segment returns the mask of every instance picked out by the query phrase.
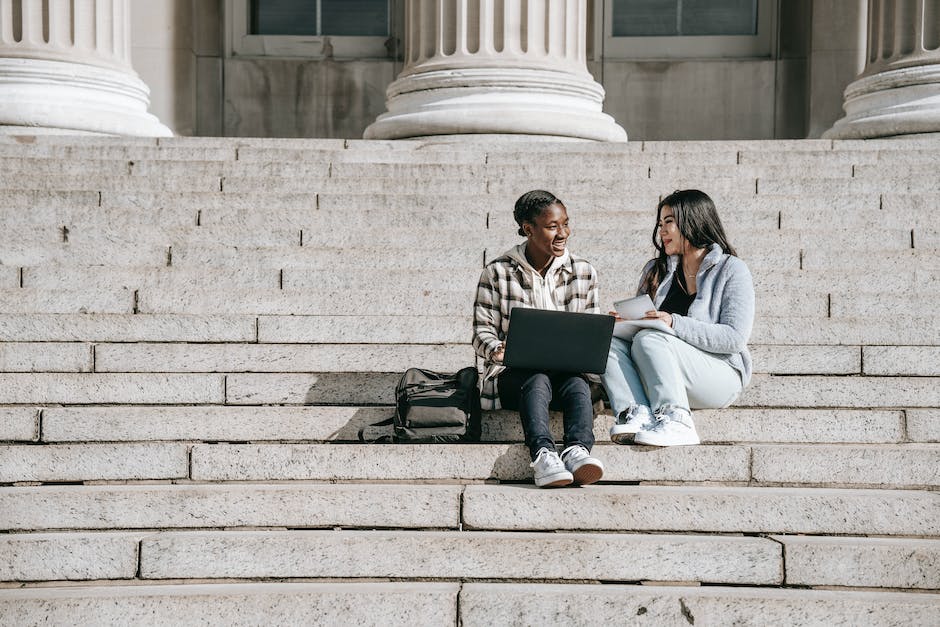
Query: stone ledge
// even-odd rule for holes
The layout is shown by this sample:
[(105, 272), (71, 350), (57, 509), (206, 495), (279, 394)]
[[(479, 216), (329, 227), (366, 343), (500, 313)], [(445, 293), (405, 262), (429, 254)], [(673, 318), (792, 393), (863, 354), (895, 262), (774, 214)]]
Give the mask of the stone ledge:
[(138, 543), (143, 534), (108, 533), (82, 534), (78, 533), (56, 534), (14, 534), (0, 535), (0, 581), (45, 581), (68, 580), (130, 579), (135, 577), (138, 569)]
[(940, 590), (940, 540), (929, 539), (842, 538), (773, 536), (785, 546), (786, 564), (786, 583), (792, 585), (874, 587)]
[(235, 627), (271, 624), (292, 625), (310, 624), (314, 619), (317, 624), (378, 625), (417, 627), (451, 624), (456, 620), (459, 583), (406, 582), (402, 583), (259, 583), (110, 586), (92, 586), (77, 588), (32, 588), (16, 590), (0, 590), (0, 623), (68, 625), (84, 624), (133, 625), (144, 627), (164, 627), (168, 625), (223, 624)]
[(170, 479), (188, 478), (189, 474), (188, 446), (184, 444), (168, 443), (118, 443), (114, 444), (82, 444), (34, 446), (14, 445), (0, 446), (0, 483), (114, 480)]
[(629, 619), (660, 625), (747, 625), (926, 625), (934, 622), (940, 595), (904, 593), (731, 588), (714, 587), (503, 584), (468, 583), (463, 585), (460, 596), (460, 617), (464, 624), (585, 624), (606, 625), (622, 624)]
[[(781, 546), (771, 540), (734, 537), (607, 534), (444, 532), (392, 532), (300, 531), (296, 532), (190, 532), (159, 534), (142, 539), (140, 576), (145, 579), (190, 578), (355, 577), (466, 578), (629, 581), (648, 580), (774, 584), (782, 582)], [(545, 555), (568, 555), (565, 560), (546, 560)]]

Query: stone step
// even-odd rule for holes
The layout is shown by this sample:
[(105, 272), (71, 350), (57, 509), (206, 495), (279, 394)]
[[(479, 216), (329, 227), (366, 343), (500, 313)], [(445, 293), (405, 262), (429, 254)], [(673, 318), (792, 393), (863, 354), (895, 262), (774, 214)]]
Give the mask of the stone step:
[[(595, 447), (594, 454), (605, 463), (605, 481), (753, 482), (762, 485), (805, 485), (839, 487), (872, 486), (911, 488), (940, 485), (940, 447), (929, 444), (884, 445), (711, 445), (685, 448), (681, 447), (652, 450), (648, 447), (605, 444)], [(452, 445), (398, 445), (392, 448), (372, 448), (368, 445), (292, 444), (197, 444), (192, 447), (191, 479), (202, 481), (359, 480), (463, 480), (532, 481), (528, 455), (521, 445), (482, 444), (470, 446)], [(25, 448), (53, 448), (57, 446)]]
[[(781, 545), (773, 540), (744, 537), (634, 534), (504, 533), (445, 531), (232, 531), (228, 532), (18, 534), (0, 537), (0, 554), (14, 559), (0, 561), (0, 581), (51, 581), (69, 579), (132, 579), (137, 572), (140, 579), (399, 578), (442, 579), (510, 579), (564, 581), (689, 581), (758, 585), (779, 584), (784, 580)], [(547, 553), (577, 553), (580, 559), (557, 561), (539, 559)], [(42, 559), (34, 559), (38, 547), (43, 547)], [(630, 560), (621, 559), (624, 552), (632, 555)]]
[(940, 540), (936, 539), (843, 538), (774, 536), (783, 544), (786, 560), (786, 583), (790, 585), (825, 586), (860, 586), (876, 588), (940, 589)]
[(940, 596), (926, 593), (834, 591), (769, 588), (555, 584), (459, 583), (246, 583), (57, 587), (0, 590), (0, 619), (13, 624), (83, 624), (160, 626), (168, 624), (210, 624), (221, 621), (234, 627), (271, 623), (300, 625), (316, 615), (323, 624), (397, 625), (410, 626), (453, 624), (554, 624), (561, 615), (572, 624), (617, 624), (626, 616), (643, 616), (656, 625), (684, 625), (696, 620), (700, 625), (749, 624), (863, 625), (930, 625)]
[(935, 377), (833, 376), (777, 376), (760, 374), (754, 376), (751, 383), (736, 404), (745, 406), (806, 407), (842, 407), (846, 408), (883, 407), (940, 407), (940, 380)]
[(40, 434), (39, 409), (30, 407), (1, 407), (0, 412), (0, 441), (38, 441)]
[(134, 145), (121, 143), (105, 144), (87, 144), (83, 141), (70, 144), (41, 143), (25, 144), (16, 144), (4, 143), (0, 144), (0, 157), (21, 157), (72, 160), (80, 161), (87, 160), (181, 160), (204, 161), (233, 161), (236, 157), (236, 143), (223, 147), (205, 147)]
[[(460, 501), (463, 488), (457, 485), (293, 484), (289, 485), (176, 485), (58, 486), (0, 488), (0, 528), (9, 531), (66, 530), (182, 529), (205, 528), (378, 528), (458, 529), (460, 522)], [(910, 510), (914, 520), (918, 519), (917, 504), (911, 500), (891, 499), (890, 495), (882, 500)], [(878, 507), (877, 499), (869, 499), (873, 507)], [(786, 527), (774, 527), (784, 532)]]
[(225, 403), (224, 376), (212, 374), (120, 374), (98, 373), (8, 373), (0, 375), (0, 404), (47, 404), (51, 403), (72, 404), (220, 404)]
[[(394, 414), (393, 406), (355, 407), (327, 406), (278, 407), (184, 406), (140, 407), (136, 406), (90, 406), (86, 407), (0, 408), (1, 413), (15, 417), (16, 436), (5, 439), (39, 440), (39, 409), (42, 413), (42, 442), (176, 441), (230, 442), (295, 441), (357, 441), (359, 429), (364, 427), (366, 438), (377, 438), (392, 431), (390, 427), (368, 427)], [(733, 407), (720, 410), (698, 410), (694, 412), (697, 429), (704, 443), (751, 442), (812, 443), (871, 443), (930, 442), (930, 424), (938, 419), (929, 411), (901, 410), (747, 409)], [(485, 442), (523, 442), (523, 432), (516, 411), (483, 412), (481, 439)], [(608, 409), (595, 417), (594, 432), (598, 442), (606, 442), (614, 419)], [(552, 433), (562, 433), (561, 413), (552, 412)]]
[(637, 617), (636, 625), (645, 618), (652, 625), (818, 625), (929, 625), (934, 621), (940, 596), (935, 594), (871, 591), (801, 590), (774, 588), (650, 586), (467, 583), (462, 586), (460, 597), (460, 615), (464, 624), (511, 624), (518, 621), (530, 624), (554, 624), (562, 617), (568, 624), (623, 624), (626, 617)]
[[(227, 624), (234, 627), (269, 624), (305, 624), (313, 617), (322, 624), (384, 625), (410, 627), (454, 624), (458, 617), (457, 601), (460, 583), (407, 582), (403, 583), (258, 583), (120, 586), (116, 585), (49, 588), (0, 589), (0, 622), (19, 625), (36, 624), (63, 625), (73, 624), (118, 625), (134, 624), (144, 627), (161, 627), (167, 625)], [(916, 610), (899, 610), (900, 617), (916, 616)]]
[[(938, 380), (934, 377), (835, 376), (797, 375), (780, 376), (755, 374), (749, 386), (734, 404), (740, 407), (763, 408), (923, 408), (940, 407)], [(234, 373), (226, 375), (226, 403), (233, 405), (300, 404), (385, 405), (394, 403), (393, 391), (400, 372), (363, 374), (322, 372), (318, 373)], [(49, 398), (22, 402), (53, 402)], [(0, 404), (6, 402), (0, 394)]]
[(0, 582), (108, 580), (129, 580), (135, 578), (139, 563), (139, 542), (143, 534), (105, 532), (99, 533), (3, 534), (0, 538)]
[(803, 150), (781, 151), (767, 151), (760, 149), (742, 150), (738, 153), (737, 162), (744, 165), (766, 165), (788, 163), (802, 163), (810, 172), (821, 166), (830, 166), (841, 163), (860, 165), (887, 162), (894, 164), (931, 164), (940, 159), (935, 149), (923, 147), (908, 149), (882, 150), (884, 149), (842, 151), (838, 150), (826, 151)]
[(11, 289), (0, 289), (0, 313), (9, 314), (41, 313), (56, 314), (134, 314), (134, 290), (115, 288), (104, 290), (78, 290), (13, 288)]
[[(141, 577), (145, 579), (313, 577), (384, 577), (431, 578), (637, 581), (641, 580), (698, 581), (717, 583), (779, 584), (784, 576), (779, 543), (759, 538), (615, 534), (572, 534), (381, 531), (299, 531), (295, 532), (183, 532), (144, 538), (141, 542)], [(581, 559), (556, 561), (540, 559), (547, 554), (568, 554), (576, 551)]]
[(22, 445), (0, 445), (0, 483), (153, 480), (186, 479), (189, 474), (189, 458), (187, 445), (178, 443), (111, 443), (103, 444), (58, 445), (48, 446)]
[(3, 172), (0, 176), (0, 190), (8, 191), (27, 190), (57, 190), (80, 191), (84, 190), (157, 192), (170, 188), (177, 191), (196, 192), (217, 192), (223, 189), (221, 177), (186, 173), (175, 175), (132, 176), (125, 173), (111, 173), (106, 171), (72, 175), (52, 174), (30, 174)]
[(463, 490), (461, 517), (464, 529), (499, 531), (590, 531), (699, 532), (756, 534), (781, 529), (790, 534), (859, 534), (937, 536), (940, 529), (936, 516), (940, 503), (938, 494), (906, 490), (856, 490), (817, 488), (763, 488), (680, 486), (598, 486), (549, 492), (527, 485), (496, 486), (486, 485), (468, 485)]
[[(94, 344), (94, 353), (90, 344), (60, 343), (15, 343), (0, 343), (0, 372), (92, 372), (179, 372), (284, 372), (343, 372), (358, 373), (403, 371), (415, 364), (431, 370), (453, 372), (476, 362), (470, 342), (455, 344), (284, 344), (270, 343), (220, 344), (174, 343)], [(756, 372), (776, 374), (862, 374), (862, 351), (860, 347), (754, 345), (751, 349)], [(869, 374), (928, 376), (938, 375), (936, 361), (908, 363), (905, 354), (920, 351), (927, 357), (940, 351), (940, 347), (882, 347), (871, 351), (872, 361), (865, 364)]]
[(826, 534), (868, 534), (914, 536), (940, 535), (937, 494), (907, 490), (855, 490), (816, 488), (754, 488), (682, 486), (592, 486), (586, 489), (546, 491), (529, 486), (353, 484), (218, 484), (198, 485), (115, 485), (22, 487), (0, 488), (0, 529), (7, 531), (282, 528), (309, 529), (342, 527), (348, 529), (396, 528), (495, 531), (575, 531)]
[[(315, 290), (244, 289), (212, 290), (187, 287), (176, 289), (140, 289), (137, 298), (137, 311), (150, 314), (212, 314), (235, 315), (247, 314), (268, 315), (351, 315), (360, 311), (378, 315), (392, 316), (435, 315), (464, 315), (472, 309), (473, 293), (467, 290), (389, 290), (379, 294), (369, 289), (352, 289), (338, 293), (328, 288)], [(877, 309), (884, 295), (860, 294), (833, 295), (830, 300), (825, 293), (785, 294), (774, 292), (762, 294), (756, 303), (757, 315), (771, 315), (784, 311), (791, 315), (827, 317), (830, 305), (841, 317), (857, 312), (864, 316)], [(16, 302), (0, 304), (0, 312), (11, 309), (20, 312), (51, 313), (67, 313), (73, 311), (63, 304), (56, 309), (53, 305), (43, 306), (44, 301), (26, 297), (19, 292), (47, 292), (32, 290), (0, 290), (0, 297), (7, 292)], [(69, 304), (68, 293), (54, 290), (49, 292)], [(930, 307), (933, 299), (927, 296), (923, 306)], [(888, 309), (885, 315), (896, 310)]]
[[(116, 288), (141, 289), (146, 288), (164, 289), (237, 287), (259, 289), (277, 289), (284, 281), (279, 270), (263, 268), (208, 267), (199, 269), (167, 266), (155, 267), (121, 267), (65, 265), (44, 265), (22, 268), (22, 287), (30, 289), (59, 290), (81, 286), (85, 289), (110, 290)], [(308, 273), (291, 270), (291, 278), (303, 287), (303, 281)], [(0, 266), (0, 279), (5, 275), (4, 270), (11, 269)]]
[[(6, 342), (13, 341), (48, 342), (53, 341), (90, 342), (248, 342), (257, 340), (257, 318), (253, 316), (181, 315), (115, 314), (33, 314), (0, 314), (0, 341)], [(316, 319), (306, 319), (306, 323), (316, 325)], [(342, 338), (342, 331), (338, 330), (334, 337)]]
[[(96, 372), (376, 372), (403, 371), (413, 364), (435, 371), (454, 371), (475, 363), (474, 352), (469, 343), (412, 345), (390, 344), (336, 344), (316, 345), (294, 344), (138, 344), (99, 344), (95, 346), (94, 367)], [(0, 366), (5, 365), (5, 356), (11, 365), (28, 365), (36, 350), (35, 345), (26, 344), (27, 349), (17, 351), (17, 345), (0, 345)], [(73, 361), (91, 366), (91, 352), (86, 345), (83, 351), (70, 350), (76, 354)], [(830, 370), (852, 370), (850, 355), (839, 364), (830, 366)], [(46, 365), (48, 357), (38, 357), (37, 366)], [(88, 362), (77, 362), (84, 355)], [(858, 363), (855, 372), (861, 370)]]
[[(186, 226), (182, 228), (140, 227), (132, 230), (96, 225), (65, 226), (50, 225), (38, 228), (34, 226), (10, 229), (0, 237), (0, 244), (21, 242), (38, 246), (68, 242), (70, 249), (103, 245), (115, 247), (120, 246), (128, 247), (143, 246), (150, 248), (185, 243), (224, 243), (230, 245), (250, 247), (287, 247), (300, 246), (303, 240), (302, 230), (287, 226), (268, 229), (237, 227)], [(310, 231), (308, 238), (314, 234)]]
[(73, 244), (61, 242), (27, 243), (14, 243), (4, 246), (0, 254), (0, 263), (6, 266), (70, 265), (131, 266), (152, 265), (150, 266), (166, 266), (172, 259), (172, 254), (167, 245), (161, 244), (151, 244), (131, 245), (123, 243), (103, 242), (92, 244)]

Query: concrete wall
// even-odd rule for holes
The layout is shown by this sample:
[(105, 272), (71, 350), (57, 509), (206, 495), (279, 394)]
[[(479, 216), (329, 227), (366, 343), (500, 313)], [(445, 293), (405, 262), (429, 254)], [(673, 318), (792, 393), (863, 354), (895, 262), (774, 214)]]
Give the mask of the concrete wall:
[[(855, 75), (864, 56), (864, 41), (858, 41), (866, 20), (865, 0), (783, 0), (778, 22), (777, 46), (770, 58), (642, 61), (599, 58), (588, 67), (607, 92), (605, 109), (626, 129), (631, 139), (751, 139), (817, 137), (841, 116), (842, 92)], [(330, 137), (359, 138), (366, 127), (384, 110), (385, 90), (402, 66), (394, 58), (353, 60), (226, 56), (224, 42), (223, 0), (164, 0), (133, 4), (133, 63), (140, 76), (151, 88), (151, 110), (177, 134), (217, 136)]]

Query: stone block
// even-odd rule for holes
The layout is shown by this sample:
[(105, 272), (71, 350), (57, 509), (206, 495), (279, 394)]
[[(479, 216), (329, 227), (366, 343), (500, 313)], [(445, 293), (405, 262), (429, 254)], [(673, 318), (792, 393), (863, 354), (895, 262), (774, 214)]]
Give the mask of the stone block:
[(492, 486), (470, 485), (464, 489), (462, 516), (465, 528), (487, 530), (566, 530), (640, 532), (660, 531), (725, 533), (777, 533), (833, 534), (936, 535), (940, 529), (936, 514), (938, 504), (936, 495), (925, 492), (894, 490), (860, 490), (805, 488), (769, 488), (702, 486), (617, 486), (597, 485), (575, 490), (544, 491), (532, 486)]
[(89, 406), (82, 407), (44, 408), (43, 413), (43, 442), (139, 441), (204, 441), (208, 442), (307, 441), (357, 441), (359, 429), (385, 419), (393, 413), (393, 407), (345, 407), (337, 406), (295, 407), (184, 406), (138, 407), (134, 406), (114, 407)]
[(910, 409), (905, 412), (908, 438), (914, 442), (940, 442), (940, 410), (936, 409), (926, 409), (920, 410)]
[[(328, 290), (222, 290), (183, 289), (142, 289), (138, 295), (137, 308), (141, 313), (160, 314), (181, 313), (185, 314), (260, 315), (347, 315), (365, 310), (372, 314), (390, 316), (419, 315), (465, 315), (472, 307), (473, 294), (458, 290), (440, 290), (428, 289), (409, 294), (392, 290), (347, 290), (339, 293)], [(0, 298), (4, 292), (0, 289)]]
[(283, 268), (298, 267), (322, 269), (336, 265), (337, 259), (343, 259), (343, 267), (352, 268), (399, 267), (442, 266), (441, 260), (446, 257), (446, 267), (451, 268), (475, 267), (481, 270), (484, 264), (484, 249), (467, 249), (423, 248), (419, 250), (403, 248), (375, 247), (361, 247), (351, 252), (343, 248), (309, 247), (287, 248), (242, 248), (220, 245), (186, 244), (173, 247), (173, 266), (250, 266), (262, 268)]
[(67, 265), (138, 266), (144, 265), (165, 266), (168, 260), (167, 246), (154, 244), (135, 246), (111, 243), (101, 243), (93, 245), (74, 245), (66, 242), (48, 243), (38, 243), (22, 242), (5, 248), (2, 262), (9, 266)]
[(698, 432), (703, 442), (842, 443), (897, 443), (905, 440), (902, 422), (903, 416), (901, 411), (875, 410), (760, 408), (756, 409), (728, 408), (719, 410), (698, 410), (693, 412)]
[(467, 583), (462, 586), (460, 596), (460, 618), (463, 625), (554, 624), (639, 624), (681, 626), (694, 625), (893, 625), (927, 625), (934, 621), (940, 595), (890, 592), (829, 591), (711, 586), (707, 587), (476, 583)]
[(246, 627), (273, 623), (287, 625), (309, 623), (314, 616), (319, 624), (383, 625), (409, 627), (428, 627), (452, 624), (457, 614), (457, 598), (460, 585), (456, 583), (406, 582), (402, 583), (234, 583), (144, 586), (94, 586), (0, 590), (0, 622), (19, 625), (34, 624), (66, 625), (71, 624), (88, 624), (118, 626), (131, 624), (143, 627), (163, 627), (167, 625), (191, 625), (223, 623), (232, 627)]
[(91, 344), (65, 343), (40, 343), (6, 342), (0, 344), (0, 372), (91, 372), (93, 368), (93, 356)]
[(0, 316), (0, 341), (12, 341), (19, 340), (35, 342), (62, 341), (116, 342), (139, 342), (152, 341), (175, 342), (237, 342), (254, 341), (256, 337), (256, 318), (252, 316), (165, 315), (129, 314), (124, 315), (94, 314), (12, 314)]
[(10, 445), (0, 446), (0, 483), (117, 480), (167, 479), (186, 478), (189, 474), (187, 445), (183, 444), (127, 443), (103, 444), (46, 445), (38, 446)]
[(937, 317), (897, 316), (892, 317), (893, 325), (872, 324), (871, 319), (855, 318), (784, 317), (778, 316), (756, 317), (751, 342), (765, 344), (807, 344), (838, 345), (917, 344), (922, 343), (924, 337), (940, 337), (940, 321)]
[(149, 145), (128, 143), (112, 144), (87, 144), (83, 142), (70, 145), (51, 143), (26, 147), (6, 144), (0, 145), (0, 156), (10, 157), (27, 156), (34, 158), (47, 158), (69, 160), (161, 160), (223, 161), (235, 159), (235, 144), (219, 147), (177, 146), (172, 145), (158, 146), (154, 143)]
[[(359, 344), (325, 345), (271, 344), (225, 344), (203, 345), (202, 344), (101, 344), (96, 346), (95, 367), (97, 372), (386, 372), (403, 371), (416, 364), (431, 370), (455, 372), (461, 368), (475, 365), (475, 356), (469, 343), (438, 345)], [(0, 368), (3, 364), (2, 344), (0, 345)]]
[[(834, 317), (867, 317), (874, 320), (889, 318), (893, 319), (897, 315), (908, 315), (912, 313), (912, 299), (917, 298), (920, 311), (934, 310), (940, 306), (940, 293), (925, 293), (921, 294), (912, 291), (895, 295), (887, 295), (883, 293), (831, 293), (830, 298), (830, 314)], [(932, 338), (927, 337), (922, 343), (930, 343), (935, 345), (940, 343), (940, 337)]]
[(762, 484), (781, 484), (842, 485), (886, 487), (935, 487), (940, 485), (940, 447), (929, 444), (909, 444), (905, 445), (794, 445), (754, 446), (753, 451), (753, 480)]
[(59, 534), (9, 534), (0, 536), (0, 581), (13, 582), (37, 581), (133, 579), (137, 571), (139, 534), (111, 533), (84, 534), (78, 533), (63, 533)]
[(273, 404), (296, 405), (341, 404), (349, 405), (394, 404), (394, 388), (401, 376), (401, 372), (365, 374), (327, 372), (312, 374), (268, 373), (226, 374), (226, 404), (239, 405), (262, 405)]
[(256, 527), (319, 528), (458, 528), (461, 486), (352, 484), (340, 485), (307, 484), (302, 485), (165, 485), (81, 486), (57, 486), (0, 488), (0, 530), (94, 529), (149, 529)]
[(940, 376), (940, 346), (865, 346), (864, 350), (864, 370), (867, 375), (917, 376)]
[(861, 348), (857, 346), (800, 346), (754, 345), (750, 347), (755, 372), (778, 374), (829, 374), (836, 375), (857, 374), (861, 373)]
[(204, 289), (229, 287), (234, 289), (243, 288), (263, 289), (280, 287), (279, 271), (273, 269), (235, 268), (217, 268), (137, 267), (69, 266), (38, 266), (23, 269), (23, 286), (32, 289), (67, 289), (77, 286), (82, 286), (87, 289), (108, 290), (119, 288), (135, 289), (150, 288), (161, 289), (200, 288)]
[(1, 407), (0, 412), (0, 441), (38, 441), (40, 434), (39, 409), (30, 407)]
[(20, 287), (20, 280), (21, 272), (19, 268), (11, 266), (0, 266), (0, 290)]
[(36, 374), (0, 374), (0, 404), (87, 404), (91, 403), (164, 404), (189, 404), (222, 403), (224, 399), (223, 377), (219, 375), (171, 374), (63, 374), (40, 373)]
[(214, 209), (222, 207), (254, 209), (261, 207), (272, 210), (305, 210), (314, 211), (316, 207), (316, 193), (296, 192), (273, 195), (260, 192), (232, 193), (169, 192), (114, 192), (106, 191), (101, 193), (100, 206), (104, 208), (124, 209), (145, 208), (153, 211), (171, 209), (196, 211)]
[[(847, 179), (841, 178), (835, 179), (817, 178), (797, 178), (789, 179), (777, 178), (759, 179), (757, 187), (758, 193), (814, 195), (820, 193), (834, 193), (847, 195), (858, 192), (865, 193), (879, 192), (885, 189), (884, 179), (876, 180), (856, 178)], [(891, 181), (892, 190), (896, 193), (909, 194), (924, 193), (936, 190), (938, 183), (914, 177), (903, 179), (898, 179)]]
[[(320, 193), (347, 193), (352, 187), (365, 193), (408, 194), (417, 192), (435, 194), (486, 194), (493, 183), (484, 179), (409, 179), (363, 178), (354, 180), (333, 178), (309, 179), (304, 181), (304, 190)], [(261, 192), (276, 196), (295, 192), (299, 187), (297, 181), (291, 177), (229, 177), (223, 179), (221, 187), (226, 193), (240, 193)]]
[(177, 191), (186, 192), (215, 192), (220, 190), (220, 178), (187, 173), (172, 178), (131, 176), (126, 171), (116, 175), (96, 172), (83, 175), (42, 174), (8, 174), (0, 175), (0, 188), (14, 190), (52, 189), (57, 190), (130, 192), (158, 192), (170, 186)]
[(0, 313), (13, 314), (46, 313), (83, 313), (108, 314), (133, 313), (133, 291), (122, 289), (98, 290), (50, 290), (20, 288), (0, 290)]
[[(854, 165), (875, 164), (879, 162), (879, 154), (875, 151), (850, 151), (816, 150), (768, 151), (756, 148), (741, 150), (738, 155), (738, 163), (744, 165), (770, 165), (792, 163), (802, 163), (808, 171), (814, 171), (818, 167), (832, 166), (842, 164)], [(917, 160), (909, 157), (905, 162)], [(905, 150), (904, 155), (911, 154)]]
[(786, 557), (786, 583), (790, 585), (875, 587), (911, 589), (940, 589), (940, 540), (836, 537), (802, 537), (774, 536), (776, 540), (783, 543)]
[[(300, 531), (278, 532), (180, 533), (146, 537), (141, 544), (141, 577), (145, 579), (255, 577), (399, 577), (425, 578), (636, 581), (640, 580), (697, 581), (720, 583), (776, 584), (782, 581), (781, 546), (767, 539), (737, 537), (606, 534), (447, 532), (396, 532)], [(566, 560), (545, 560), (544, 555), (567, 555)]]
[[(461, 445), (400, 445), (391, 448), (368, 445), (302, 444), (217, 445), (197, 444), (192, 448), (192, 478), (198, 480), (226, 481), (233, 480), (425, 480), (473, 480), (530, 481), (532, 476), (528, 454), (523, 445), (487, 444)], [(605, 481), (707, 481), (730, 482), (748, 480), (750, 451), (747, 447), (729, 446), (659, 448), (612, 446), (596, 446), (592, 453), (606, 464)]]
[[(131, 229), (144, 226), (167, 228), (180, 228), (194, 225), (197, 221), (197, 210), (191, 209), (166, 208), (158, 212), (151, 212), (139, 209), (101, 208), (96, 207), (72, 207), (49, 209), (38, 209), (28, 214), (17, 213), (13, 215), (0, 212), (0, 224), (7, 226), (31, 226), (35, 228), (46, 228), (50, 225), (68, 225), (70, 229), (76, 226), (93, 226)], [(77, 263), (69, 258), (68, 263)], [(132, 262), (123, 265), (134, 265)]]
[(160, 226), (154, 227), (140, 227), (131, 231), (123, 228), (115, 228), (96, 226), (83, 226), (73, 227), (69, 233), (69, 242), (75, 246), (88, 246), (102, 244), (108, 244), (128, 246), (170, 246), (186, 244), (207, 244), (212, 245), (222, 243), (232, 246), (249, 247), (280, 247), (287, 248), (301, 245), (302, 238), (300, 229), (292, 228), (286, 225), (267, 229), (260, 229), (252, 227), (198, 226), (193, 224), (179, 229), (172, 229)]
[(17, 210), (40, 211), (81, 208), (96, 208), (100, 206), (100, 193), (96, 191), (69, 191), (47, 190), (4, 190), (2, 194), (2, 208), (9, 211)]
[(853, 408), (876, 407), (940, 407), (940, 380), (928, 377), (893, 377), (787, 376), (755, 375), (750, 384), (736, 403), (740, 406), (771, 407), (836, 407)]
[[(856, 261), (857, 270), (884, 273), (889, 275), (899, 272), (909, 273), (913, 267), (925, 273), (935, 270), (940, 269), (940, 261), (935, 256), (928, 252), (910, 248), (909, 233), (905, 246), (906, 250), (898, 249), (889, 251), (867, 250), (865, 255), (859, 257)], [(830, 270), (841, 269), (844, 265), (844, 259), (840, 261), (838, 255), (828, 251), (810, 248), (804, 248), (801, 253), (802, 265), (804, 269), (815, 270)], [(912, 312), (908, 310), (906, 314), (910, 316)], [(852, 313), (846, 315), (852, 318)]]
[(359, 316), (258, 316), (258, 341), (264, 343), (402, 343), (457, 343), (469, 341), (472, 327), (472, 318), (468, 316), (443, 316), (415, 315), (394, 317), (363, 314)]

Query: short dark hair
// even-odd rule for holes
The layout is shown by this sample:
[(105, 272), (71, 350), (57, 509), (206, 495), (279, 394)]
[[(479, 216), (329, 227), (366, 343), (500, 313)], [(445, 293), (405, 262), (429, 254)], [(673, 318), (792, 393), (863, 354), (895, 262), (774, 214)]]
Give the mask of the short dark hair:
[(518, 198), (515, 204), (513, 213), (515, 221), (519, 225), (518, 234), (522, 236), (527, 236), (522, 225), (527, 222), (533, 224), (538, 215), (547, 207), (556, 204), (564, 206), (564, 203), (550, 192), (542, 190), (532, 190), (524, 194)]

